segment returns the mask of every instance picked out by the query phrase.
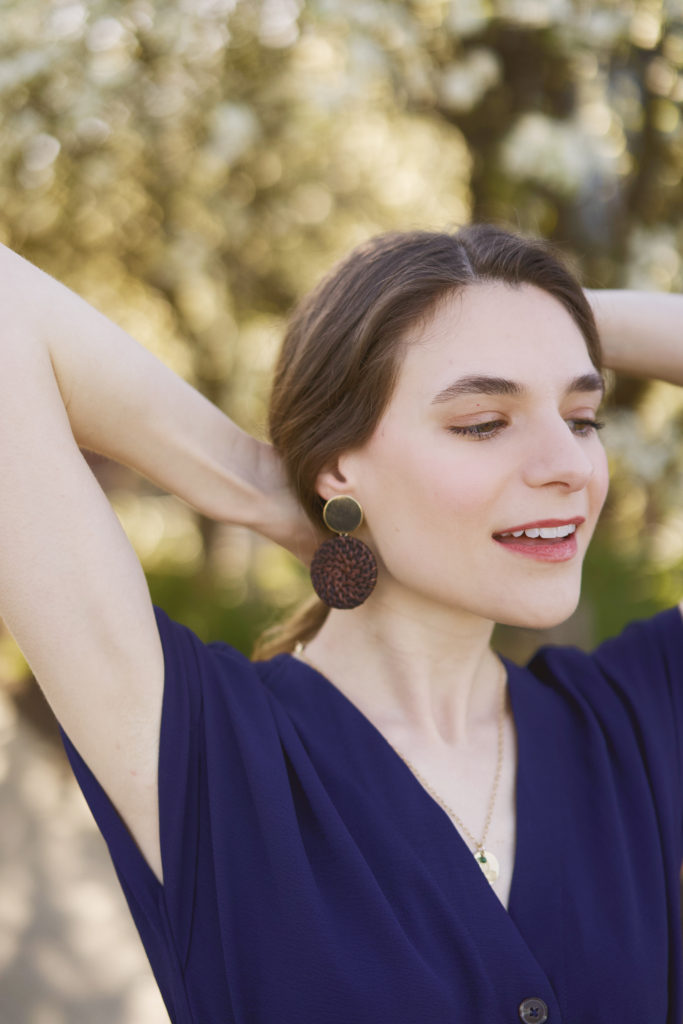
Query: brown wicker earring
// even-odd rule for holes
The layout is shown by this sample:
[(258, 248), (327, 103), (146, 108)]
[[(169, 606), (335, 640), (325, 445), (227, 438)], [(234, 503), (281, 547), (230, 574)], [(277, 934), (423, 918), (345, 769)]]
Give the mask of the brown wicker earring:
[(310, 569), (311, 580), (316, 593), (325, 604), (332, 608), (347, 609), (357, 607), (365, 601), (374, 588), (377, 578), (377, 564), (371, 549), (359, 539), (350, 537), (349, 533), (358, 528), (364, 519), (361, 505), (352, 496), (340, 495), (327, 500), (323, 510), (323, 518), (328, 528), (340, 535), (335, 538), (323, 542), (314, 555)]

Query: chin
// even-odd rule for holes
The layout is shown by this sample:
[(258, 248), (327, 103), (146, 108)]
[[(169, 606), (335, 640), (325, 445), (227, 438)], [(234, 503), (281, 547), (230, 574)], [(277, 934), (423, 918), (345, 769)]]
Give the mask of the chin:
[(546, 602), (535, 605), (531, 602), (525, 607), (518, 606), (513, 609), (501, 609), (499, 614), (492, 617), (497, 624), (526, 629), (545, 630), (555, 628), (569, 619), (576, 610), (579, 602), (579, 595), (569, 600), (559, 599), (555, 602)]

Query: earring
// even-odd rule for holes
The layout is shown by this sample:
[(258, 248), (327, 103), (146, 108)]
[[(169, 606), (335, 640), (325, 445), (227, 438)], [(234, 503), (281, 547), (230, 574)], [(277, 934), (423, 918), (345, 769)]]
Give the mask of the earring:
[(359, 527), (363, 521), (362, 507), (352, 496), (340, 495), (328, 500), (323, 509), (323, 518), (326, 525), (340, 536), (323, 542), (314, 555), (310, 569), (311, 580), (316, 594), (327, 605), (333, 608), (348, 609), (356, 607), (363, 603), (373, 590), (377, 579), (377, 565), (374, 555), (368, 546), (357, 538), (350, 537), (349, 533)]

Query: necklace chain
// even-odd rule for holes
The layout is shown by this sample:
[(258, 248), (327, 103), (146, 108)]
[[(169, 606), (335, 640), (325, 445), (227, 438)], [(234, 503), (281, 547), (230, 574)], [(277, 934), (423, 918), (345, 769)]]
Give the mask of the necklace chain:
[[(505, 680), (507, 676), (503, 673), (502, 678), (501, 695), (498, 720), (497, 763), (492, 792), (489, 803), (487, 815), (481, 840), (478, 842), (459, 817), (436, 793), (433, 789), (422, 777), (412, 764), (394, 747), (396, 752), (423, 786), (443, 809), (456, 823), (475, 847), (475, 856), (479, 861), (484, 856), (485, 852), (484, 848), (493, 812), (502, 770), (504, 742), (504, 716), (506, 692)], [(298, 641), (293, 652), (300, 657), (304, 657), (305, 645)]]
[(502, 770), (504, 742), (504, 714), (506, 690), (503, 677), (503, 684), (501, 688), (501, 697), (498, 720), (497, 763), (493, 786), (481, 840), (478, 842), (459, 817), (438, 795), (433, 789), (421, 776), (412, 764), (398, 750), (396, 751), (423, 786), (462, 830), (475, 848), (477, 854), (484, 851), (488, 831), (491, 821)]

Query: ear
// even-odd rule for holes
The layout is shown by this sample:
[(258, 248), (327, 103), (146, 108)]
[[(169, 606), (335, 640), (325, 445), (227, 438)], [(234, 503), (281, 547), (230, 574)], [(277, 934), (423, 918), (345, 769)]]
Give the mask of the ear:
[(316, 491), (324, 501), (339, 495), (346, 494), (354, 496), (355, 480), (352, 470), (351, 461), (348, 456), (342, 455), (333, 463), (320, 472), (316, 480)]

